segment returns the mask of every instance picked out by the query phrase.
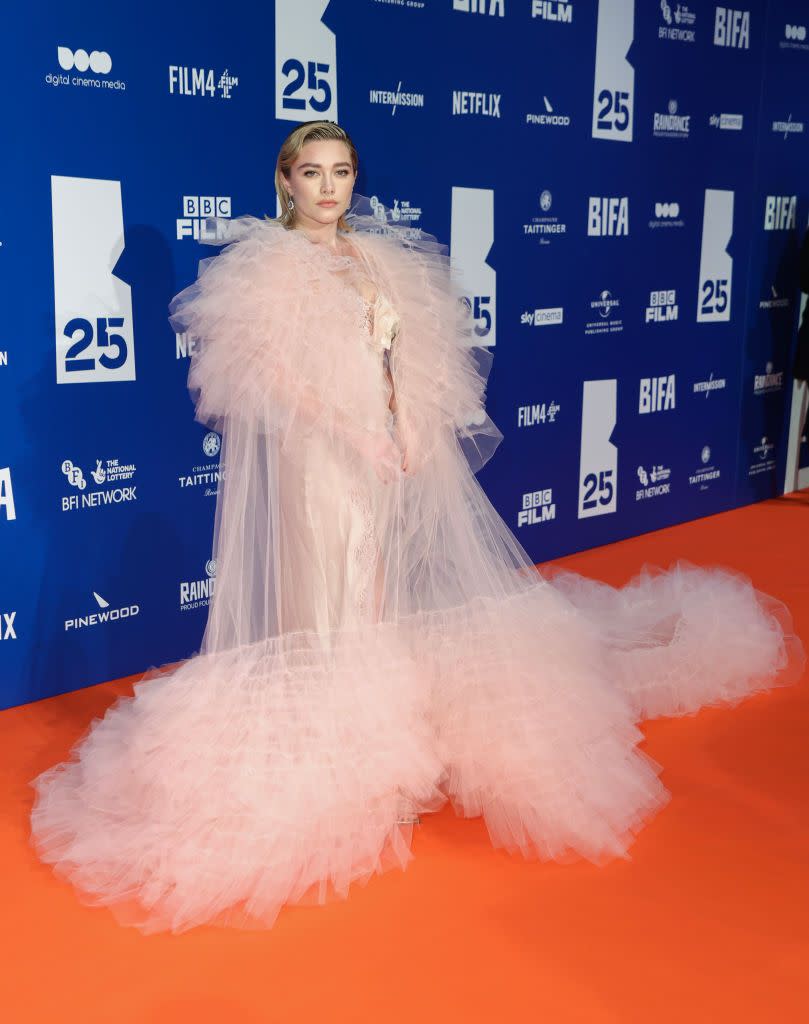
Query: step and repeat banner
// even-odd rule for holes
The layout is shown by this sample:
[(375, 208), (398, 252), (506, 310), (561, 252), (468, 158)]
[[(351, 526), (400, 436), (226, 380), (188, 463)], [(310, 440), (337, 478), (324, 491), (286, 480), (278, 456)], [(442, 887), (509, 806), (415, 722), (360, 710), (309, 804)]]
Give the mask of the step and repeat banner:
[(207, 216), (276, 215), (273, 173), (279, 143), (296, 122), (324, 118), (344, 124), (361, 153), (358, 190), (389, 209), (403, 229), (430, 231), (451, 246), (478, 338), (494, 352), (488, 407), (505, 440), (479, 478), (502, 516), (537, 562), (772, 496), (809, 480), (800, 411), (805, 395), (789, 375), (800, 308), (796, 258), (809, 213), (809, 12), (804, 0), (738, 0), (732, 5), (644, 0), (283, 0), (263, 4), (201, 0), (117, 5), (87, 0), (79, 4), (39, 4), (36, 19), (17, 8), (7, 29), (7, 85), (1, 99), (5, 132), (0, 263), (4, 303), (0, 347), (0, 705), (6, 707), (186, 658), (198, 648), (217, 573), (210, 551), (221, 438), (196, 424), (185, 381), (194, 339), (171, 333), (166, 305), (213, 252), (198, 242)]

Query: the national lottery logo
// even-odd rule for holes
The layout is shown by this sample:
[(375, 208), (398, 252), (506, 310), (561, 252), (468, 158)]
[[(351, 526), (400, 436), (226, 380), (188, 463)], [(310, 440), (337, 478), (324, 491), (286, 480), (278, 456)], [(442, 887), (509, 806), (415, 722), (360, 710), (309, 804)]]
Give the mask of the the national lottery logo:
[(606, 288), (600, 292), (598, 297), (590, 301), (588, 309), (589, 316), (585, 324), (584, 335), (592, 335), (621, 333), (624, 328), (623, 318), (619, 315), (622, 301)]
[(767, 362), (765, 369), (765, 373), (754, 375), (753, 384), (753, 391), (755, 395), (762, 395), (769, 394), (780, 391), (783, 387), (784, 371), (774, 371), (773, 362)]
[(168, 69), (169, 91), (170, 95), (179, 95), (192, 97), (201, 96), (212, 98), (232, 99), (232, 90), (239, 84), (239, 78), (226, 69), (220, 73), (212, 69), (175, 65), (170, 65)]
[(500, 119), (501, 115), (500, 107), (501, 93), (492, 93), (468, 91), (453, 90), (452, 97), (452, 116), (475, 115)]
[(550, 245), (555, 239), (567, 233), (567, 223), (561, 219), (553, 210), (554, 200), (551, 191), (544, 188), (540, 193), (538, 199), (538, 213), (532, 216), (530, 222), (523, 224), (523, 236), (533, 236), (538, 238), (540, 246)]
[(629, 232), (629, 205), (627, 196), (590, 196), (588, 201), (587, 234), (593, 237), (605, 237), (628, 236)]
[(803, 134), (805, 129), (804, 121), (792, 121), (792, 115), (791, 112), (786, 120), (774, 120), (772, 123), (772, 133), (782, 135), (786, 140), (790, 135)]
[(548, 488), (522, 494), (522, 505), (517, 517), (517, 526), (521, 527), (529, 525), (536, 525), (555, 520), (556, 516), (556, 506), (553, 500), (552, 489)]
[(539, 327), (562, 324), (564, 316), (564, 307), (547, 307), (524, 311), (521, 315), (521, 324), (530, 326)]
[(531, 125), (543, 127), (570, 127), (572, 122), (569, 114), (561, 113), (555, 109), (547, 95), (543, 95), (542, 99), (544, 111), (540, 113), (532, 113), (530, 112), (525, 115), (525, 123)]
[(764, 222), (764, 231), (796, 230), (796, 223), (797, 195), (786, 196), (776, 195), (768, 195), (765, 199)]
[(645, 312), (645, 323), (660, 323), (677, 321), (679, 313), (675, 289), (652, 291)]
[(83, 48), (73, 49), (64, 45), (58, 45), (56, 49), (56, 58), (60, 71), (48, 72), (45, 76), (45, 83), (55, 87), (80, 87), (84, 92), (101, 91), (125, 91), (127, 86), (125, 80), (109, 78), (113, 62), (109, 52), (102, 50), (87, 50)]
[(713, 44), (717, 46), (740, 49), (750, 49), (750, 11), (721, 6), (716, 6), (715, 12)]
[(83, 629), (125, 620), (136, 617), (141, 612), (138, 604), (114, 606), (104, 597), (93, 590), (92, 595), (96, 606), (93, 610), (64, 620), (64, 632), (73, 632)]
[(69, 493), (61, 497), (61, 508), (62, 512), (129, 503), (137, 500), (136, 485), (131, 483), (136, 473), (136, 466), (131, 463), (122, 463), (117, 459), (96, 459), (94, 464), (87, 471), (69, 459), (65, 459), (61, 464), (61, 470), (70, 489), (75, 489), (78, 493)]
[(649, 220), (648, 225), (650, 229), (682, 228), (684, 225), (684, 221), (681, 215), (681, 210), (679, 202), (675, 201), (659, 201), (654, 204), (653, 216)]
[(759, 301), (759, 309), (768, 311), (778, 309), (788, 309), (791, 304), (791, 300), (789, 296), (779, 296), (775, 285), (770, 285), (770, 296)]
[(689, 474), (689, 486), (695, 487), (700, 491), (706, 491), (721, 475), (721, 470), (715, 465), (711, 463), (712, 453), (710, 446), (704, 445), (700, 452), (700, 464), (693, 472)]
[(638, 411), (639, 415), (672, 410), (676, 407), (676, 374), (660, 375), (658, 377), (640, 378)]
[(703, 395), (707, 398), (713, 391), (724, 390), (727, 385), (727, 378), (715, 378), (712, 372), (707, 380), (698, 381), (693, 383), (692, 393), (696, 395)]
[(559, 404), (552, 400), (548, 402), (543, 402), (538, 404), (519, 406), (517, 410), (517, 424), (518, 428), (535, 426), (547, 423), (554, 423), (560, 408)]
[(772, 471), (775, 467), (776, 461), (773, 457), (775, 446), (774, 442), (769, 441), (767, 437), (763, 436), (758, 444), (753, 446), (752, 451), (754, 458), (748, 469), (748, 476), (751, 477), (763, 473)]
[(786, 23), (784, 26), (784, 38), (779, 41), (779, 48), (786, 49), (809, 50), (807, 26), (803, 25)]
[(640, 501), (669, 494), (671, 486), (670, 481), (671, 469), (661, 464), (655, 464), (648, 469), (642, 465), (637, 467), (637, 475), (640, 486), (635, 493), (635, 500)]
[(16, 519), (16, 511), (11, 472), (10, 467), (0, 467), (0, 515), (7, 521), (12, 521)]
[(710, 115), (708, 121), (709, 126), (720, 130), (737, 131), (743, 130), (744, 122), (744, 116), (740, 113), (720, 113)]
[(504, 17), (505, 13), (504, 4), (506, 0), (453, 0), (453, 10), (459, 12), (493, 16)]
[(531, 18), (538, 18), (550, 22), (572, 24), (574, 5), (572, 0), (532, 0), (531, 7)]
[[(228, 226), (227, 219), (231, 218), (231, 196), (187, 196), (181, 197), (182, 216), (176, 219), (176, 240), (189, 238), (199, 241), (221, 241), (227, 237)], [(206, 223), (211, 218), (211, 224)]]
[(415, 205), (409, 200), (394, 198), (391, 207), (386, 207), (377, 196), (370, 196), (370, 204), (375, 218), (382, 224), (392, 223), (406, 225), (412, 224), (420, 220), (423, 212), (421, 207)]
[(688, 5), (675, 2), (671, 3), (666, 0), (660, 0), (660, 15), (662, 23), (658, 27), (658, 38), (678, 42), (695, 43), (695, 33), (694, 26), (696, 22), (696, 15)]
[(15, 625), (16, 611), (4, 611), (0, 613), (0, 641), (13, 640), (17, 640), (17, 635)]
[(182, 611), (191, 610), (208, 606), (213, 595), (216, 579), (216, 563), (215, 559), (209, 559), (204, 566), (205, 575), (202, 579), (181, 581), (179, 585), (179, 604)]
[(653, 113), (653, 137), (688, 140), (690, 133), (690, 115), (680, 113), (678, 101), (672, 98), (668, 102), (667, 109), (665, 113), (657, 112)]
[[(218, 483), (222, 475), (222, 471), (218, 461), (194, 465), (189, 472), (178, 476), (178, 484), (181, 489), (187, 489), (204, 488), (204, 496), (216, 496), (218, 492)], [(221, 440), (220, 435), (210, 430), (204, 437), (202, 443), (202, 451), (208, 459), (215, 459), (221, 448)]]
[(391, 116), (395, 116), (396, 112), (401, 108), (424, 108), (425, 98), (423, 93), (410, 92), (402, 89), (401, 79), (394, 90), (386, 89), (369, 89), (369, 104), (390, 107)]

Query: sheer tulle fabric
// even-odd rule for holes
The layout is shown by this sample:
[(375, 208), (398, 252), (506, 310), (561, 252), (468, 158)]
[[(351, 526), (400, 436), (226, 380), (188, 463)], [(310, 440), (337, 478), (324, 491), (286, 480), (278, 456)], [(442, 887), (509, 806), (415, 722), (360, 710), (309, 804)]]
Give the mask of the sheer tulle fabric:
[[(285, 904), (324, 901), (411, 857), (409, 812), (435, 810), (448, 800), (464, 816), (484, 816), (493, 844), (532, 857), (604, 861), (627, 854), (636, 834), (669, 800), (659, 764), (639, 749), (643, 718), (691, 713), (708, 704), (733, 704), (754, 692), (793, 681), (804, 661), (787, 609), (737, 573), (679, 563), (666, 572), (648, 569), (621, 590), (562, 571), (542, 576), (492, 506), (474, 475), (502, 438), (483, 408), (490, 353), (474, 345), (447, 249), (426, 233), (416, 239), (371, 215), (369, 201), (359, 196), (351, 218), (350, 248), (337, 253), (271, 221), (239, 217), (220, 256), (201, 262), (198, 280), (171, 302), (172, 324), (199, 338), (189, 375), (199, 421), (222, 432), (222, 477), (214, 533), (217, 585), (200, 653), (175, 671), (148, 675), (92, 725), (65, 761), (33, 779), (32, 839), (41, 857), (75, 885), (86, 902), (111, 906), (121, 920), (147, 930), (181, 931), (203, 923), (269, 926)], [(385, 438), (407, 450), (410, 469), (383, 484), (374, 467)]]

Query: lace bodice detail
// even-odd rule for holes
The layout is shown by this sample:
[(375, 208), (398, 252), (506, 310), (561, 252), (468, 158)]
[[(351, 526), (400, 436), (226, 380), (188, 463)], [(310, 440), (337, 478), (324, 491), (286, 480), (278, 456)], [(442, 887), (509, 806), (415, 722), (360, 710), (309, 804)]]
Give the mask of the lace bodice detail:
[(369, 337), (369, 341), (373, 348), (381, 353), (389, 349), (398, 332), (400, 324), (399, 315), (388, 299), (380, 291), (374, 301), (370, 301), (357, 293), (361, 314), (361, 325)]

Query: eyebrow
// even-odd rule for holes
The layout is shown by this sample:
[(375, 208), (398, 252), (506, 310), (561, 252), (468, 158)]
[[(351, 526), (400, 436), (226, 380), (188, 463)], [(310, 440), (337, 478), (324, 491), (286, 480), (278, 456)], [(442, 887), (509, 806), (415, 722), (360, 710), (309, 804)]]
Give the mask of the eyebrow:
[[(298, 165), (299, 169), (309, 167), (320, 169), (323, 165), (316, 163), (306, 162)], [(335, 168), (344, 166), (351, 167), (351, 165), (348, 161), (344, 161), (333, 165)]]

